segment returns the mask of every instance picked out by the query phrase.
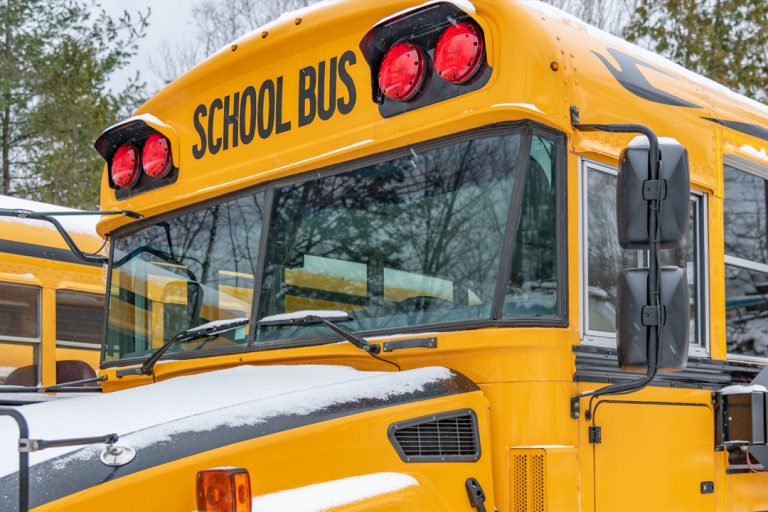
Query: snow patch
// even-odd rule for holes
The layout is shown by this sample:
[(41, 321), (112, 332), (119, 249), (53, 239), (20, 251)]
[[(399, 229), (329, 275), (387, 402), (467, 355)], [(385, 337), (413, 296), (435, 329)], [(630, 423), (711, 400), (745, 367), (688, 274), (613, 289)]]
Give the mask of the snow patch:
[(373, 26), (374, 27), (384, 24), (396, 18), (424, 7), (438, 3), (450, 3), (467, 13), (476, 14), (476, 9), (473, 3), (468, 0), (431, 0), (421, 4), (407, 8), (382, 18), (376, 22)]
[(384, 472), (345, 478), (306, 486), (265, 495), (254, 498), (252, 504), (254, 512), (270, 512), (274, 511), (289, 512), (320, 512), (331, 508), (343, 506), (418, 485), (417, 480), (409, 475), (392, 472)]
[(752, 385), (733, 385), (725, 387), (720, 390), (721, 395), (741, 394), (745, 393), (760, 392), (768, 392), (768, 390), (765, 386), (757, 384)]
[[(648, 138), (644, 135), (633, 137), (628, 146), (631, 147), (649, 147), (649, 143)], [(670, 145), (682, 146), (682, 144), (674, 138), (670, 137), (658, 137), (658, 141), (661, 146), (663, 144)]]
[(106, 133), (118, 127), (126, 124), (133, 121), (143, 121), (165, 129), (171, 129), (170, 125), (162, 121), (154, 115), (147, 113), (142, 113), (144, 114), (139, 114), (118, 122), (110, 126), (101, 132), (102, 134)]
[(271, 315), (263, 318), (258, 322), (276, 322), (292, 320), (302, 319), (308, 316), (315, 316), (323, 318), (337, 318), (341, 317), (348, 318), (349, 316), (346, 311), (338, 310), (303, 310), (295, 312)]
[(750, 145), (743, 145), (738, 149), (742, 152), (757, 159), (762, 160), (768, 162), (768, 154), (764, 148), (758, 149)]
[[(340, 403), (371, 398), (382, 399), (421, 390), (430, 383), (451, 377), (451, 370), (441, 367), (430, 367), (399, 372), (379, 372), (361, 371), (345, 366), (315, 365), (291, 365), (257, 366), (244, 365), (228, 369), (175, 378), (156, 383), (111, 393), (80, 397), (25, 406), (23, 412), (29, 424), (31, 437), (47, 439), (86, 437), (117, 433), (121, 438), (120, 442), (138, 450), (168, 440), (176, 433), (209, 431), (221, 427), (260, 423), (280, 415), (309, 413)], [(17, 450), (18, 430), (14, 421), (0, 416), (0, 476), (17, 471)], [(57, 467), (64, 468), (70, 460), (90, 457), (102, 449), (104, 445), (85, 447), (68, 447), (45, 450), (30, 454), (31, 465), (69, 453), (73, 455), (58, 462)]]
[[(50, 212), (74, 212), (83, 211), (52, 204), (28, 200), (10, 196), (0, 195), (0, 209), (27, 210), (41, 213)], [(82, 216), (64, 216), (56, 217), (68, 232), (74, 232), (98, 237), (96, 230), (96, 225), (100, 218), (100, 215), (86, 215)], [(11, 217), (1, 217), (2, 221), (23, 223), (39, 227), (44, 227), (53, 230), (57, 229), (51, 224), (44, 221)]]
[(497, 104), (493, 104), (491, 108), (502, 107), (509, 107), (520, 108), (534, 111), (543, 114), (545, 113), (535, 105), (528, 103), (499, 103)]

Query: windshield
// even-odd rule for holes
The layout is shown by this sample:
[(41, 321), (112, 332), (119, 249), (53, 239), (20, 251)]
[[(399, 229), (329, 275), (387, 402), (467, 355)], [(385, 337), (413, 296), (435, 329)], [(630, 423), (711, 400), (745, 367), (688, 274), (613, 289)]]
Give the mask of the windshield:
[[(283, 186), (189, 213), (114, 240), (106, 360), (142, 357), (179, 331), (208, 321), (251, 316), (255, 297), (255, 318), (304, 310), (344, 310), (351, 316), (343, 327), (350, 331), (376, 331), (512, 317), (557, 318), (555, 141), (535, 134), (525, 144), (521, 132), (508, 132), (426, 148), (413, 147), (388, 160)], [(247, 344), (329, 338), (328, 330), (317, 324), (259, 327), (252, 333), (244, 327), (218, 337), (172, 348), (170, 352), (198, 351)], [(263, 263), (258, 269), (260, 241)], [(265, 201), (271, 205), (269, 212), (262, 212)]]

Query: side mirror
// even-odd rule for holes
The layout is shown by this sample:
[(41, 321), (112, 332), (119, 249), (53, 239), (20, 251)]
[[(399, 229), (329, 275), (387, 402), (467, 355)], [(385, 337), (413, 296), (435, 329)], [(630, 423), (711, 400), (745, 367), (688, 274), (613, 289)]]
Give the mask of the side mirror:
[(661, 209), (663, 213), (661, 225), (661, 246), (665, 248), (681, 247), (685, 242), (689, 221), (690, 183), (687, 150), (679, 144), (661, 139), (659, 145), (661, 163), (659, 180), (650, 180), (649, 165), (650, 148), (646, 138), (638, 138), (622, 151), (617, 186), (617, 223), (619, 243), (622, 248), (646, 250), (650, 249), (649, 225), (649, 201), (656, 196), (657, 187), (661, 187)]
[[(650, 329), (655, 329), (655, 321), (649, 308), (648, 285), (649, 270), (645, 268), (625, 269), (621, 274), (618, 289), (617, 320), (617, 346), (619, 366), (623, 371), (640, 372), (647, 372), (649, 364), (648, 342)], [(679, 371), (687, 366), (688, 347), (690, 329), (689, 314), (689, 292), (686, 272), (680, 267), (663, 267), (661, 274), (662, 333), (659, 342), (658, 369), (664, 371)]]
[[(652, 366), (661, 371), (676, 371), (684, 369), (687, 364), (688, 346), (690, 331), (690, 303), (686, 271), (677, 267), (662, 267), (658, 275), (660, 280), (656, 289), (660, 291), (659, 308), (653, 307), (651, 292), (654, 275), (651, 268), (626, 269), (622, 272), (618, 284), (618, 300), (616, 312), (618, 364), (622, 370), (647, 373)], [(637, 139), (622, 152), (617, 188), (618, 239), (623, 248), (649, 251), (649, 259), (655, 266), (656, 250), (651, 243), (652, 207), (656, 202), (661, 213), (659, 236), (660, 247), (684, 247), (689, 221), (690, 187), (687, 150), (676, 142), (662, 139), (659, 145), (660, 167), (657, 177), (650, 167), (650, 149), (647, 139)]]

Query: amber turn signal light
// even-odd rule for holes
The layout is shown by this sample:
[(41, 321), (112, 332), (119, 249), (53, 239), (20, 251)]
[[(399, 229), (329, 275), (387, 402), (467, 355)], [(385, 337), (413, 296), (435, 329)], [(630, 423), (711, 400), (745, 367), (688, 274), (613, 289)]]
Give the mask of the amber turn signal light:
[(198, 472), (196, 490), (198, 512), (251, 512), (251, 498), (250, 479), (248, 471), (242, 468), (220, 468), (206, 470)]

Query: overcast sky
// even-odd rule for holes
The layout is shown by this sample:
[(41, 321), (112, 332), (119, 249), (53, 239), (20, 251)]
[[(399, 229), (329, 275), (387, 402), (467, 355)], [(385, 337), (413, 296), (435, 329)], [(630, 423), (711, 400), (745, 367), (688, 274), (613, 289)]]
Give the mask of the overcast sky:
[(151, 13), (146, 37), (139, 42), (139, 51), (130, 66), (110, 77), (110, 89), (119, 90), (124, 87), (127, 81), (138, 69), (141, 73), (142, 79), (148, 83), (150, 91), (159, 81), (146, 63), (153, 49), (159, 45), (165, 40), (170, 42), (186, 38), (188, 33), (191, 29), (190, 21), (194, 0), (99, 0), (103, 8), (114, 18), (119, 17), (124, 10), (134, 12), (140, 10), (144, 12), (151, 6)]

